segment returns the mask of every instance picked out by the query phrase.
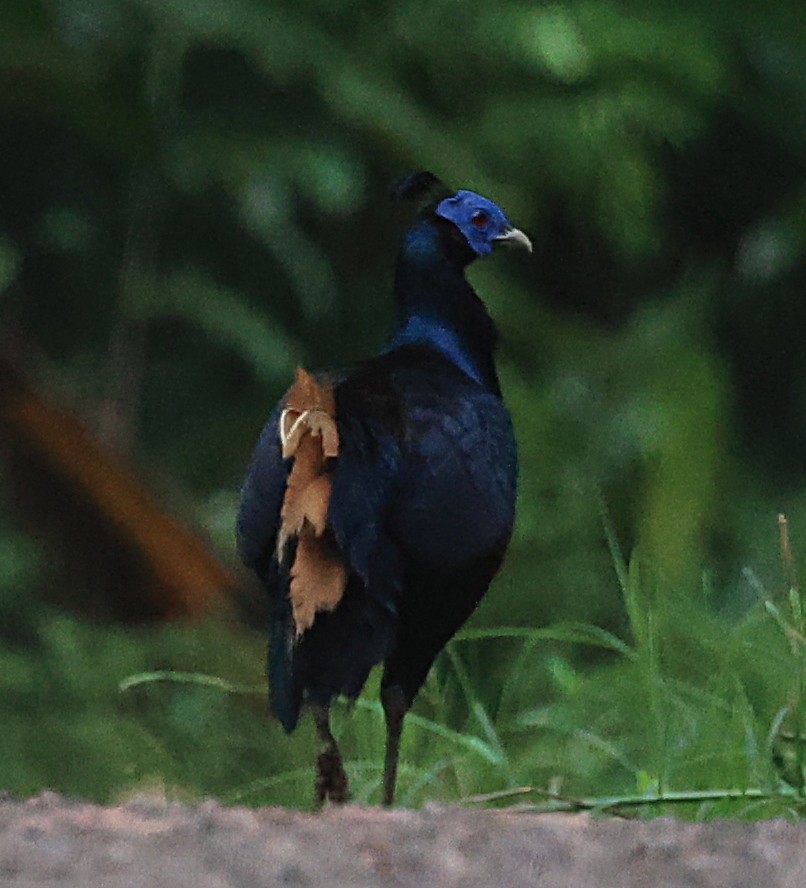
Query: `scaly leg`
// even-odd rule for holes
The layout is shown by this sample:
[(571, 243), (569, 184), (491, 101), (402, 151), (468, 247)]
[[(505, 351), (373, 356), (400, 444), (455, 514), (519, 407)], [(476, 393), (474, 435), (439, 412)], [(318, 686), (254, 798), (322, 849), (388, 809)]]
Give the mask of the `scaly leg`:
[(346, 802), (349, 797), (348, 779), (344, 770), (341, 755), (336, 741), (331, 732), (329, 722), (329, 707), (316, 704), (311, 707), (315, 723), (317, 736), (321, 745), (321, 750), (317, 758), (317, 775), (315, 783), (315, 795), (314, 804), (317, 809), (321, 808), (326, 800), (339, 804)]
[(400, 688), (396, 686), (381, 688), (381, 700), (385, 716), (387, 735), (383, 791), (383, 805), (388, 807), (392, 805), (394, 800), (400, 744), (403, 722), (409, 707)]

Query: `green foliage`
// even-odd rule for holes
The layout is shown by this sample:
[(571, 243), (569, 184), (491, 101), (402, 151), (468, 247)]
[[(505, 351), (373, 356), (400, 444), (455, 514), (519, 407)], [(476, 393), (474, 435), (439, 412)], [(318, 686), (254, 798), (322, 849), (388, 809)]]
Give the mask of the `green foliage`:
[[(452, 798), (529, 783), (585, 797), (676, 789), (781, 787), (774, 760), (796, 789), (800, 784), (801, 658), (799, 615), (789, 602), (761, 605), (746, 570), (770, 588), (778, 574), (773, 515), (788, 512), (801, 562), (806, 534), (804, 287), (806, 283), (806, 7), (801, 3), (590, 2), (461, 4), (453, 0), (389, 0), (378, 5), (205, 0), (5, 0), (0, 11), (0, 327), (20, 327), (45, 350), (59, 386), (92, 403), (120, 400), (134, 408), (135, 455), (196, 497), (202, 519), (223, 551), (231, 547), (233, 501), (254, 436), (295, 363), (342, 364), (378, 349), (387, 328), (393, 245), (408, 213), (384, 199), (389, 180), (420, 167), (495, 197), (540, 246), (533, 262), (500, 257), (471, 270), (501, 329), (500, 367), (519, 438), (522, 469), (518, 523), (508, 564), (465, 639), (455, 642), (430, 680), (404, 742), (403, 799)], [(173, 791), (302, 803), (308, 796), (311, 731), (287, 740), (265, 722), (262, 703), (203, 687), (154, 684), (116, 693), (125, 676), (160, 669), (216, 674), (237, 684), (260, 684), (262, 644), (223, 621), (206, 626), (128, 631), (83, 623), (42, 603), (53, 574), (43, 550), (6, 523), (0, 529), (1, 785), (26, 793), (46, 785), (107, 799), (153, 780)], [(382, 734), (377, 706), (362, 703), (339, 725), (360, 798), (377, 798)], [(600, 519), (603, 500), (612, 512), (610, 532), (631, 556), (629, 570), (609, 553)], [(708, 802), (711, 814), (751, 809), (751, 802)], [(782, 811), (790, 802), (756, 800), (756, 814)]]
[[(609, 528), (628, 624), (624, 639), (585, 623), (535, 628), (467, 628), (452, 642), (428, 681), (404, 732), (399, 801), (416, 805), (429, 800), (530, 804), (541, 810), (581, 808), (675, 814), (699, 819), (722, 816), (797, 816), (803, 811), (806, 699), (806, 645), (800, 593), (791, 588), (789, 597), (769, 594), (749, 575), (758, 602), (740, 619), (714, 613), (707, 585), (700, 600), (685, 594), (637, 554), (625, 566)], [(67, 617), (30, 594), (37, 579), (37, 549), (7, 527), (0, 534), (4, 608), (14, 619), (4, 624), (0, 649), (1, 785), (24, 795), (46, 787), (108, 801), (144, 792), (191, 800), (213, 794), (233, 803), (309, 805), (315, 741), (307, 723), (291, 739), (266, 718), (262, 672), (263, 640), (236, 627), (223, 615), (203, 625), (116, 630)], [(375, 678), (355, 708), (336, 707), (335, 730), (346, 756), (356, 801), (378, 802), (384, 731)], [(594, 670), (575, 665), (582, 649), (603, 651), (606, 659)]]

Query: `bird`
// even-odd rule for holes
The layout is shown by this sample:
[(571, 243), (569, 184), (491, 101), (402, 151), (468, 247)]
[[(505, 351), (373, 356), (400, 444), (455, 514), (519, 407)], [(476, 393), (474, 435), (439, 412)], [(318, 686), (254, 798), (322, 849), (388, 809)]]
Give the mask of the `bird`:
[(346, 369), (308, 371), (298, 367), (294, 383), (269, 416), (258, 439), (241, 489), (237, 521), (237, 546), (243, 562), (257, 574), (268, 594), (268, 660), (269, 708), (289, 735), (296, 727), (302, 710), (311, 712), (321, 750), (316, 761), (314, 805), (347, 802), (350, 790), (340, 751), (331, 730), (329, 712), (334, 698), (357, 699), (373, 667), (382, 663), (381, 702), (387, 731), (381, 801), (393, 805), (403, 721), (439, 652), (473, 612), (502, 564), (514, 524), (518, 469), (516, 442), (494, 363), (497, 333), (493, 320), (466, 277), (466, 268), (501, 244), (532, 250), (531, 241), (492, 200), (470, 190), (451, 191), (432, 173), (420, 170), (401, 179), (391, 190), (395, 198), (416, 200), (422, 205), (401, 239), (394, 275), (395, 320), (386, 346), (377, 354)]

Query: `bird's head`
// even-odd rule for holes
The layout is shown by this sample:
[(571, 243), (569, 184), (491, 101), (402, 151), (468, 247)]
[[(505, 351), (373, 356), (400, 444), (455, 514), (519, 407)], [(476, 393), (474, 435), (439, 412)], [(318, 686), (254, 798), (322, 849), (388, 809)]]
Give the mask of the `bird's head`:
[(532, 252), (532, 243), (525, 233), (511, 225), (501, 208), (488, 198), (468, 190), (459, 190), (455, 194), (444, 198), (437, 204), (434, 212), (439, 217), (453, 224), (462, 235), (473, 252), (480, 257), (489, 255), (496, 244), (516, 246)]
[(416, 171), (394, 183), (389, 191), (393, 198), (419, 201), (425, 213), (432, 214), (448, 223), (455, 236), (460, 237), (470, 249), (472, 257), (489, 255), (496, 243), (517, 246), (532, 252), (532, 243), (523, 232), (512, 226), (499, 206), (484, 196), (468, 190), (452, 191), (430, 171)]

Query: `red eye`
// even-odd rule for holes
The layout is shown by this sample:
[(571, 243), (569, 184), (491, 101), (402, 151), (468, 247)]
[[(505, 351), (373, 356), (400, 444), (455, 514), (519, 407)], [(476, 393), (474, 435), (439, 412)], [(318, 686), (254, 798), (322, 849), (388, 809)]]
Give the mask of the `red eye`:
[(474, 226), (478, 228), (482, 228), (486, 226), (489, 220), (488, 214), (483, 211), (478, 211), (472, 216), (471, 221)]

